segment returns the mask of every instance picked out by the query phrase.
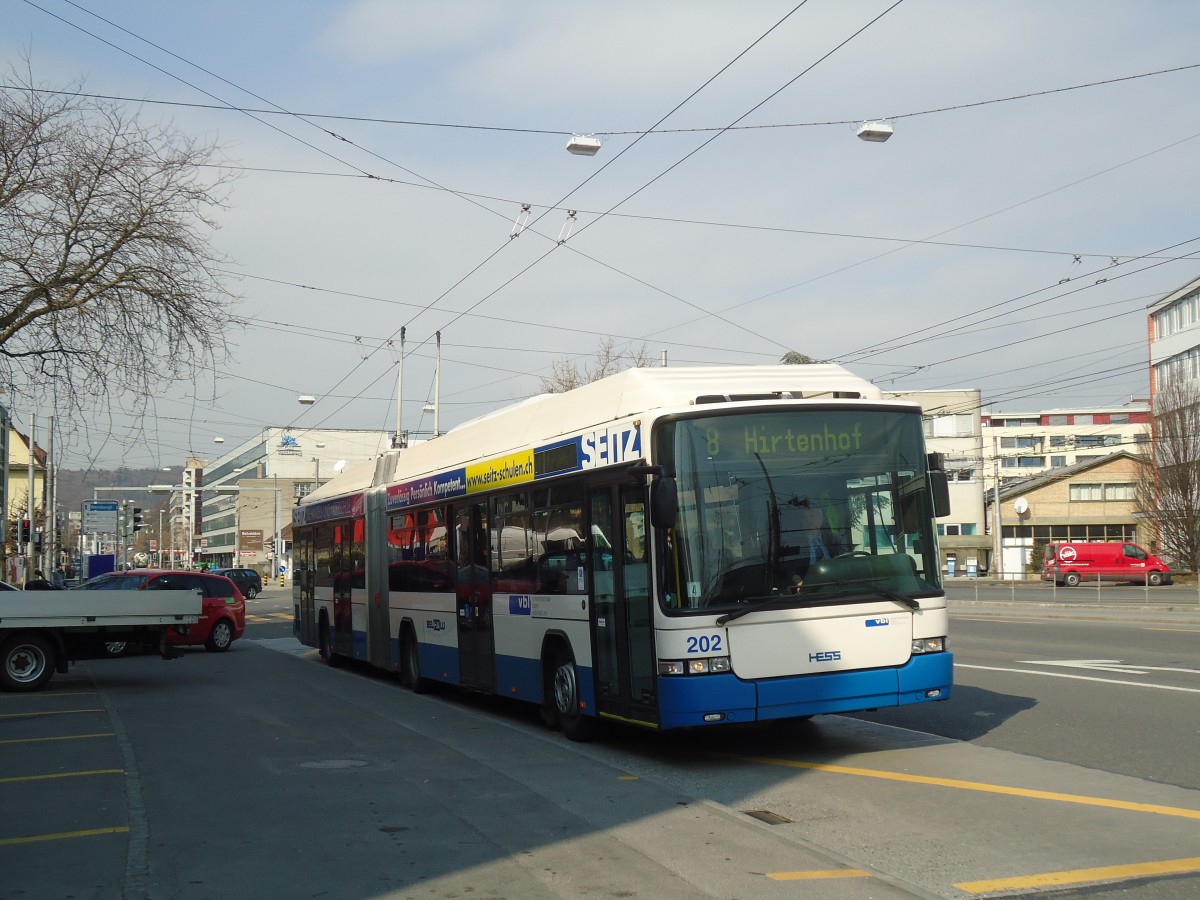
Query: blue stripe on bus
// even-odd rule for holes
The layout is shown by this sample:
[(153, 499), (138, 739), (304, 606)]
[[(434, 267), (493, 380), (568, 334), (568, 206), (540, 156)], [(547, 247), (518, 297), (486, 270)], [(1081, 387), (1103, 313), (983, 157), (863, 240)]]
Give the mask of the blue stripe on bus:
[(937, 699), (948, 699), (951, 690), (953, 657), (952, 653), (938, 653), (914, 657), (900, 668), (779, 678), (754, 684), (729, 675), (659, 677), (660, 719), (663, 728), (705, 725), (704, 716), (719, 713), (724, 715), (723, 722), (733, 723), (862, 710), (868, 708), (897, 706), (927, 701), (926, 691), (936, 689), (941, 692)]

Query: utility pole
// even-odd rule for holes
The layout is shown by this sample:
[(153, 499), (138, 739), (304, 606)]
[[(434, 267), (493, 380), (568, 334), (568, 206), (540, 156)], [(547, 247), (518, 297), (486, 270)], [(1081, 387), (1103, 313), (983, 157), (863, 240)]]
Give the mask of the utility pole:
[(998, 451), (998, 438), (993, 435), (994, 490), (993, 499), (993, 529), (995, 574), (1002, 578), (1004, 574), (1002, 551), (1000, 496), (1000, 476), (999, 469), (1000, 463)]
[(31, 415), (30, 420), (28, 448), (29, 454), (27, 472), (28, 479), (27, 492), (27, 520), (29, 524), (29, 531), (24, 550), (26, 572), (23, 581), (28, 581), (30, 577), (30, 571), (33, 565), (33, 537), (35, 525), (34, 514), (35, 472), (36, 426), (36, 415)]

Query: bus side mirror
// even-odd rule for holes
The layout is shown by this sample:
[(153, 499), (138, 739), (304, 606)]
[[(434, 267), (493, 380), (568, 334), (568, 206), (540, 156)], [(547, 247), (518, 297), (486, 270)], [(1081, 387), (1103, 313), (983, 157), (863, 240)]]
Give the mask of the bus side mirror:
[(650, 485), (650, 522), (652, 527), (666, 529), (675, 527), (678, 517), (678, 494), (677, 483), (674, 477), (664, 475), (662, 466), (640, 463), (629, 467), (628, 474), (639, 480), (648, 476), (654, 478)]
[(951, 511), (949, 495), (948, 479), (945, 471), (937, 470), (930, 470), (929, 476), (932, 498), (936, 517), (941, 517), (949, 515)]
[(652, 527), (663, 529), (669, 529), (675, 527), (678, 517), (678, 492), (676, 479), (667, 475), (655, 479), (651, 484), (650, 495), (650, 519)]

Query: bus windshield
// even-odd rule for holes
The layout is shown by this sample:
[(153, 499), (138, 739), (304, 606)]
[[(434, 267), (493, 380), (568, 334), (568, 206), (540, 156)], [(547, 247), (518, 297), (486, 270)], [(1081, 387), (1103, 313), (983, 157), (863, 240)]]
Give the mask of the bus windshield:
[(933, 507), (919, 413), (870, 407), (857, 410), (815, 408), (786, 411), (736, 412), (665, 422), (656, 439), (660, 460), (672, 459), (679, 495), (678, 525), (663, 536), (661, 600), (668, 612), (733, 612), (752, 604), (772, 607), (817, 605), (887, 597), (904, 600), (941, 593)]

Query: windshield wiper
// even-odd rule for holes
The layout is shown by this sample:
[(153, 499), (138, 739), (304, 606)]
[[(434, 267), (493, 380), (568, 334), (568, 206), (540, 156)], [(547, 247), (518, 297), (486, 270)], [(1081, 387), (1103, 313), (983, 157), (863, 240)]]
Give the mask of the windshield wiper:
[[(848, 588), (859, 585), (872, 590), (885, 598), (902, 604), (913, 610), (919, 610), (922, 606), (917, 600), (894, 590), (874, 579), (857, 579), (853, 580), (834, 580), (820, 583), (821, 588), (828, 586)], [(830, 594), (819, 595), (821, 600), (832, 599), (843, 599), (859, 592), (854, 590), (844, 590)]]
[(718, 617), (715, 624), (720, 626), (755, 611), (768, 608), (781, 601), (787, 601), (795, 603), (803, 602), (798, 594), (775, 594), (751, 603), (745, 607)]
[(721, 626), (750, 613), (771, 607), (783, 600), (800, 605), (822, 605), (844, 601), (848, 598), (861, 595), (855, 602), (865, 603), (874, 601), (878, 597), (867, 594), (864, 590), (850, 589), (859, 585), (870, 590), (874, 594), (901, 604), (914, 611), (921, 609), (921, 604), (913, 598), (900, 593), (872, 579), (824, 581), (819, 587), (834, 586), (848, 589), (825, 594), (812, 591), (806, 592), (802, 589), (799, 593), (772, 595), (733, 612), (717, 617), (715, 624)]

